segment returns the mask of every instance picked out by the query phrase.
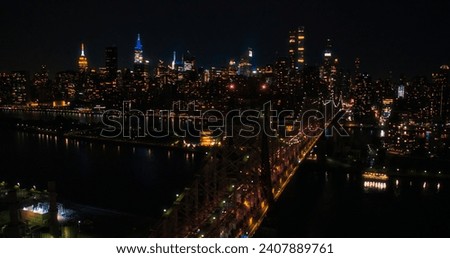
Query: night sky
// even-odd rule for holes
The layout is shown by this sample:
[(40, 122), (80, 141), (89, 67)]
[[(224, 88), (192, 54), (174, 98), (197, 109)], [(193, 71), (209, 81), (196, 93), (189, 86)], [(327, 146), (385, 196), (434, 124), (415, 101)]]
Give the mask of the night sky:
[(21, 70), (37, 71), (41, 64), (47, 64), (52, 73), (63, 70), (75, 69), (80, 43), (84, 41), (91, 66), (104, 66), (104, 47), (114, 45), (119, 48), (119, 67), (131, 67), (136, 34), (140, 32), (144, 49), (144, 56), (154, 64), (158, 58), (170, 62), (173, 49), (179, 52), (188, 50), (196, 56), (199, 64), (206, 67), (225, 65), (231, 56), (237, 58), (250, 46), (254, 49), (256, 65), (262, 65), (273, 62), (278, 52), (280, 56), (287, 56), (287, 45), (288, 31), (302, 25), (306, 26), (306, 62), (313, 65), (319, 64), (326, 38), (331, 38), (343, 67), (352, 69), (355, 57), (361, 57), (363, 70), (382, 77), (391, 70), (397, 75), (428, 75), (442, 64), (450, 64), (450, 1), (383, 1), (279, 0), (275, 1), (259, 0), (196, 1), (192, 0), (136, 1), (69, 1), (44, 0), (40, 1), (3, 0), (0, 9), (0, 71)]

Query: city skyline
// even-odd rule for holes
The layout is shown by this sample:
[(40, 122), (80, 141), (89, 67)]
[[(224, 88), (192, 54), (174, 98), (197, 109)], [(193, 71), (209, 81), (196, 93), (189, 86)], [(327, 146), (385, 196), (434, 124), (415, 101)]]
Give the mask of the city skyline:
[[(131, 50), (126, 52), (128, 57), (125, 66), (118, 65), (125, 63), (117, 56), (122, 55), (116, 44), (105, 46), (100, 50), (86, 50), (86, 43), (80, 42), (77, 52), (78, 54), (73, 63), (72, 67), (65, 69), (59, 69), (55, 70), (48, 67), (46, 62), (31, 70), (21, 69), (0, 70), (0, 72), (7, 72), (26, 71), (32, 74), (40, 71), (44, 66), (52, 77), (59, 72), (80, 70), (80, 59), (83, 64), (82, 70), (104, 68), (108, 68), (106, 63), (111, 62), (106, 52), (111, 51), (115, 51), (115, 62), (117, 66), (117, 70), (124, 69), (134, 70), (136, 64), (146, 64), (156, 69), (157, 65), (162, 61), (169, 66), (175, 61), (182, 61), (184, 54), (190, 54), (189, 50), (170, 52), (172, 56), (167, 55), (166, 58), (147, 58), (143, 50), (144, 46), (141, 41), (141, 33), (136, 33), (137, 39), (135, 41), (134, 46)], [(284, 54), (276, 53), (271, 62), (262, 64), (258, 63), (251, 63), (254, 69), (268, 65), (275, 65), (279, 58), (286, 59), (292, 65), (291, 69), (301, 70), (308, 66), (315, 67), (321, 67), (323, 60), (317, 59), (317, 63), (312, 64), (307, 61), (304, 55), (309, 52), (305, 45), (309, 38), (305, 36), (305, 26), (299, 26), (288, 32), (286, 41), (289, 48)], [(406, 76), (408, 77), (423, 76), (429, 77), (440, 67), (448, 63), (443, 63), (432, 68), (428, 74), (421, 74), (401, 73), (387, 69), (382, 76), (377, 76), (363, 67), (370, 66), (362, 60), (363, 64), (361, 70), (361, 58), (357, 55), (349, 66), (342, 66), (341, 61), (341, 56), (335, 51), (334, 42), (331, 38), (325, 38), (322, 50), (318, 56), (321, 58), (331, 58), (331, 51), (334, 59), (338, 60), (339, 68), (346, 72), (353, 72), (355, 68), (361, 72), (369, 74), (376, 79), (385, 79), (394, 75), (395, 79)], [(220, 64), (213, 64), (210, 66), (203, 66), (200, 58), (198, 67), (203, 69), (218, 68), (224, 68), (229, 64), (230, 60), (233, 61), (239, 60), (239, 56), (243, 56), (248, 49), (252, 52), (252, 60), (255, 60), (253, 48), (249, 47), (247, 50), (243, 49), (240, 54), (236, 54)], [(89, 56), (93, 56), (100, 55), (96, 52), (102, 53), (101, 61), (97, 64), (92, 65)], [(291, 37), (298, 38), (300, 34), (302, 38), (301, 43), (298, 43), (296, 38), (291, 47)], [(294, 55), (293, 48), (297, 49), (298, 45), (300, 50), (296, 50)], [(179, 56), (175, 53), (181, 53)]]
[[(306, 59), (310, 65), (319, 65), (326, 38), (331, 38), (343, 67), (350, 69), (356, 57), (362, 59), (362, 68), (377, 77), (384, 76), (390, 71), (397, 75), (429, 75), (435, 68), (447, 63), (450, 58), (446, 48), (450, 43), (445, 28), (449, 26), (444, 14), (449, 10), (448, 3), (410, 3), (406, 5), (399, 3), (356, 4), (300, 1), (295, 3), (281, 2), (274, 4), (264, 3), (257, 5), (251, 1), (238, 5), (232, 2), (220, 5), (224, 11), (218, 12), (212, 7), (207, 13), (202, 1), (190, 4), (174, 1), (149, 6), (138, 2), (131, 5), (140, 7), (133, 16), (128, 3), (122, 7), (113, 1), (107, 4), (93, 3), (66, 3), (56, 6), (47, 3), (37, 6), (20, 2), (8, 3), (2, 12), (3, 20), (0, 26), (5, 36), (0, 43), (1, 71), (22, 70), (36, 71), (45, 63), (51, 72), (74, 69), (80, 43), (85, 43), (87, 47), (86, 53), (93, 67), (102, 66), (104, 47), (115, 45), (119, 50), (119, 67), (131, 67), (132, 61), (128, 51), (133, 51), (135, 35), (141, 33), (146, 54), (152, 65), (156, 65), (158, 59), (170, 61), (172, 51), (183, 52), (189, 50), (198, 58), (200, 66), (204, 67), (225, 65), (231, 57), (237, 58), (248, 47), (254, 48), (256, 64), (261, 65), (274, 62), (276, 54), (287, 57), (289, 31), (301, 26), (306, 28)], [(29, 62), (21, 63), (20, 54), (30, 58)], [(71, 22), (78, 17), (77, 27)], [(102, 8), (108, 8), (109, 12), (104, 12)], [(20, 12), (29, 5), (26, 12)]]
[[(0, 11), (0, 136), (2, 142), (0, 184), (0, 237), (63, 238), (131, 237), (172, 238), (327, 237), (449, 237), (450, 231), (450, 103), (449, 3), (398, 2), (358, 3), (337, 3), (331, 0), (229, 1), (224, 2), (171, 0), (155, 3), (133, 0), (127, 2), (45, 1), (34, 3), (20, 1), (7, 3)], [(307, 254), (310, 246), (301, 240), (297, 246), (285, 246), (285, 252)], [(332, 253), (330, 244), (317, 249), (321, 253)], [(266, 253), (282, 253), (271, 243)]]

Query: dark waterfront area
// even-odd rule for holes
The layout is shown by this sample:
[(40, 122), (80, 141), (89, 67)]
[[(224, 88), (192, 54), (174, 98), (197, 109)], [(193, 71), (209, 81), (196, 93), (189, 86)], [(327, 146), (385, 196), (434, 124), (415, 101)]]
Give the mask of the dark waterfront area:
[(0, 151), (1, 163), (5, 165), (0, 176), (0, 181), (4, 180), (12, 184), (19, 182), (22, 186), (31, 188), (34, 184), (41, 189), (46, 187), (47, 181), (56, 180), (59, 196), (67, 200), (110, 209), (156, 217), (160, 215), (164, 205), (170, 205), (176, 194), (182, 190), (200, 164), (202, 158), (200, 153), (189, 153), (161, 148), (153, 148), (122, 146), (115, 144), (92, 143), (74, 140), (70, 140), (53, 136), (12, 131), (2, 131), (1, 137), (2, 147)]
[[(147, 237), (153, 224), (161, 217), (163, 210), (169, 207), (192, 179), (195, 172), (201, 166), (204, 153), (160, 147), (151, 147), (106, 141), (86, 141), (67, 138), (59, 134), (18, 130), (4, 123), (0, 127), (0, 161), (2, 165), (0, 172), (0, 182), (18, 186), (22, 189), (35, 189), (46, 192), (48, 181), (56, 181), (57, 200), (76, 212), (80, 229), (78, 236), (95, 237)], [(2, 119), (27, 119), (25, 121), (54, 121), (59, 118), (52, 114), (33, 114), (22, 112), (2, 114)], [(70, 115), (63, 118), (84, 124), (97, 119), (93, 116), (79, 115)]]

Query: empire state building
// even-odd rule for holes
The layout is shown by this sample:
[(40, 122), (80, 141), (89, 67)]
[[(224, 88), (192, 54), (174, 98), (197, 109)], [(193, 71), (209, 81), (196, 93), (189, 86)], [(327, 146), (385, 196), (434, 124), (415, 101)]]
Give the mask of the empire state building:
[(142, 64), (144, 63), (143, 52), (143, 47), (140, 38), (140, 34), (138, 34), (137, 37), (136, 45), (134, 51), (134, 63), (137, 64)]
[(138, 92), (146, 91), (149, 87), (149, 71), (148, 64), (149, 66), (149, 61), (144, 59), (143, 54), (143, 46), (141, 42), (140, 34), (138, 34), (136, 44), (134, 50), (134, 84), (137, 89), (137, 93)]
[(82, 42), (81, 47), (81, 54), (78, 59), (78, 67), (80, 72), (84, 72), (88, 70), (88, 60), (86, 56), (85, 55), (84, 49), (84, 45)]

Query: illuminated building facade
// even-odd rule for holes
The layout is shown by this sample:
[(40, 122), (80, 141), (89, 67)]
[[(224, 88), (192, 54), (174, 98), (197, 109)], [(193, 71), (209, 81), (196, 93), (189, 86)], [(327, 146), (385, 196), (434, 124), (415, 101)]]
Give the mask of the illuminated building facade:
[(274, 73), (276, 89), (282, 92), (286, 92), (286, 87), (288, 84), (289, 78), (288, 74), (289, 75), (288, 71), (289, 71), (288, 61), (284, 58), (278, 58), (275, 64), (274, 71)]
[(28, 92), (30, 84), (29, 73), (25, 71), (15, 71), (10, 73), (0, 73), (0, 104), (11, 104), (22, 105), (26, 103), (28, 99)]
[(78, 67), (80, 72), (86, 72), (88, 69), (88, 60), (86, 56), (85, 55), (85, 50), (83, 42), (81, 45), (81, 53), (78, 59)]
[(405, 98), (405, 86), (402, 84), (401, 83), (398, 87), (397, 97), (400, 98)]
[(28, 72), (22, 71), (18, 71), (16, 72), (12, 72), (11, 75), (12, 97), (12, 103), (15, 104), (25, 104), (27, 100), (27, 91), (29, 80), (29, 76)]
[(136, 44), (134, 50), (134, 63), (137, 64), (142, 64), (144, 63), (143, 52), (143, 46), (141, 42), (140, 35), (141, 34), (138, 34)]
[(248, 48), (247, 52), (244, 55), (241, 59), (238, 65), (238, 74), (246, 77), (250, 77), (252, 73), (252, 64), (253, 52), (252, 48)]
[[(57, 92), (55, 94), (55, 99), (58, 100), (63, 100), (70, 101), (74, 100), (77, 94), (77, 92), (80, 92), (78, 87), (77, 89), (78, 74), (74, 71), (64, 71), (62, 72), (58, 72), (55, 77), (55, 80)], [(79, 84), (80, 88), (84, 86), (84, 84)]]
[(303, 26), (301, 26), (296, 30), (290, 31), (289, 34), (289, 50), (290, 68), (293, 70), (302, 70), (305, 64), (305, 30)]

